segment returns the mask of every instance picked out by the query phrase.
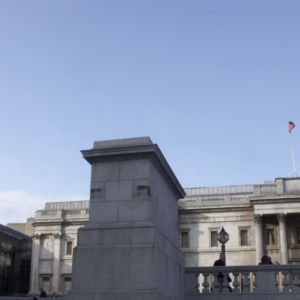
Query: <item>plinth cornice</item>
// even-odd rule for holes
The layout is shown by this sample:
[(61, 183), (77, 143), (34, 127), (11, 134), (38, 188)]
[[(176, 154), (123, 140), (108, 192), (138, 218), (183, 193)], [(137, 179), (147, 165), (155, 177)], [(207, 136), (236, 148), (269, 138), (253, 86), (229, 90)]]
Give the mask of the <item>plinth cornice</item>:
[(149, 159), (154, 165), (166, 181), (170, 184), (178, 199), (184, 198), (186, 194), (174, 173), (168, 163), (157, 144), (148, 144), (144, 145), (140, 145), (124, 146), (109, 148), (94, 148), (89, 150), (85, 150), (81, 151), (84, 157), (90, 164), (104, 162), (119, 161), (130, 160), (145, 159)]

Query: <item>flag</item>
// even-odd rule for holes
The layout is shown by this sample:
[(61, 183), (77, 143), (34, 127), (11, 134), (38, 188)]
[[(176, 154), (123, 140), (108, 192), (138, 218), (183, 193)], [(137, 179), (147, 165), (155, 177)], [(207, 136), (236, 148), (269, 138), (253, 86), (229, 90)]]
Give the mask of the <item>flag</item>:
[(289, 122), (289, 132), (291, 132), (291, 130), (295, 128), (295, 124), (293, 122)]

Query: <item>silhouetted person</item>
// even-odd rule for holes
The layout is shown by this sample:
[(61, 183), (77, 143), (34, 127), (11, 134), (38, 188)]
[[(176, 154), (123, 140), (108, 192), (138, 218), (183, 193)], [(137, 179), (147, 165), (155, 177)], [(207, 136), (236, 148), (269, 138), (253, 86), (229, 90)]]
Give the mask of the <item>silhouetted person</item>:
[(57, 298), (57, 296), (56, 292), (53, 292), (50, 298)]
[(42, 298), (47, 298), (47, 295), (45, 291), (41, 288), (40, 289), (40, 293), (39, 297)]
[[(214, 266), (225, 266), (225, 257), (223, 253), (220, 253), (220, 258), (214, 262)], [(223, 285), (224, 279), (224, 275), (221, 273), (220, 272), (218, 276), (219, 288), (219, 292), (222, 292)], [(229, 276), (227, 277), (228, 283), (232, 281), (230, 277)], [(228, 287), (230, 292), (232, 292), (232, 289), (229, 285)]]
[(272, 265), (272, 263), (271, 258), (266, 255), (263, 255), (261, 259), (261, 262), (257, 265)]

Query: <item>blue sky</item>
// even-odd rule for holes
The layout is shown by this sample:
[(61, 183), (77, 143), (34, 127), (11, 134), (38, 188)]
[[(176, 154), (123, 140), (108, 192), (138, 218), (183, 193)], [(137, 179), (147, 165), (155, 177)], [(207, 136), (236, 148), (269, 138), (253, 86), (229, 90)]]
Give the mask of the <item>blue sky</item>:
[(89, 197), (90, 167), (78, 151), (92, 148), (93, 141), (143, 136), (150, 136), (153, 142), (158, 144), (183, 187), (195, 187), (260, 183), (278, 177), (294, 175), (290, 136), (288, 132), (288, 120), (297, 124), (293, 132), (296, 160), (300, 167), (300, 84), (300, 1), (254, 0), (187, 0), (127, 0), (88, 1), (76, 0), (10, 0), (0, 2), (0, 99), (1, 103), (0, 192), (0, 223), (23, 218), (44, 207), (44, 201), (83, 200)]

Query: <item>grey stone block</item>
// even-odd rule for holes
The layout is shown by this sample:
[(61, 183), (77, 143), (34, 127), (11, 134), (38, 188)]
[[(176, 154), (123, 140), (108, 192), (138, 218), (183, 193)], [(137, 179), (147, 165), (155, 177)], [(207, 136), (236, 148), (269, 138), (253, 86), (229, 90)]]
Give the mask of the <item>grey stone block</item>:
[(105, 200), (105, 187), (104, 182), (94, 182), (96, 183), (91, 183), (90, 194), (90, 201), (93, 202), (100, 202)]
[(157, 170), (158, 169), (154, 168), (152, 170), (152, 180), (154, 184), (156, 189), (161, 192), (165, 190), (165, 185), (166, 185), (164, 181), (164, 180), (161, 175)]
[(152, 198), (152, 194), (154, 191), (154, 187), (150, 179), (140, 179), (138, 180), (134, 180), (134, 200), (140, 200), (145, 199), (149, 200)]
[[(93, 300), (129, 300), (129, 292), (127, 291), (96, 291), (95, 294), (95, 296)], [(82, 300), (85, 300), (83, 297)]]
[(113, 285), (113, 260), (114, 258), (112, 254), (113, 248), (106, 247), (108, 248), (77, 248), (76, 251), (77, 256), (86, 258), (82, 260), (74, 259), (73, 272), (75, 271), (77, 275), (73, 279), (72, 286), (76, 286), (76, 290), (84, 289), (82, 290), (94, 290), (96, 286), (100, 289), (111, 289)]
[(159, 300), (180, 300), (176, 298), (174, 298), (164, 294), (160, 294), (159, 296)]
[(118, 201), (120, 200), (119, 185), (119, 181), (107, 181), (106, 183), (105, 181), (105, 186), (106, 192), (105, 197), (105, 201)]
[(91, 229), (87, 230), (87, 229), (80, 228), (78, 231), (77, 247), (78, 246), (95, 246), (100, 245), (100, 241), (102, 240), (101, 236), (103, 231)]
[(99, 248), (96, 248), (97, 257), (97, 261), (95, 261), (98, 271), (96, 277), (96, 284), (92, 287), (94, 288), (107, 290), (108, 289), (112, 289), (113, 287), (114, 268), (112, 267), (114, 264), (114, 256), (110, 254), (112, 254), (114, 250), (114, 247), (103, 247)]
[(168, 208), (168, 206), (166, 202), (166, 198), (165, 198), (164, 194), (160, 194), (158, 200), (158, 210), (162, 213), (165, 218), (166, 218), (166, 211)]
[(120, 164), (117, 160), (116, 162), (109, 162), (95, 163), (92, 165), (92, 169), (91, 182), (92, 182), (115, 181), (120, 179)]
[(113, 140), (101, 141), (94, 142), (94, 148), (97, 149), (113, 148), (118, 147), (124, 147), (142, 145), (146, 145), (153, 144), (150, 138), (151, 137), (140, 137), (138, 138), (130, 138)]
[(143, 179), (151, 178), (150, 167), (151, 162), (147, 159), (138, 159), (140, 160), (135, 160), (121, 161), (120, 164), (120, 180)]
[(163, 226), (164, 222), (164, 218), (161, 213), (158, 209), (154, 209), (154, 217), (153, 222), (158, 229), (164, 234), (164, 230)]
[(118, 218), (118, 202), (102, 202), (98, 203), (91, 203), (90, 210), (90, 222), (93, 223), (117, 222)]
[(158, 246), (157, 251), (157, 271), (156, 269), (157, 275), (157, 286), (158, 290), (163, 291), (165, 291), (168, 284), (168, 278), (167, 278), (165, 270), (167, 269), (167, 256), (165, 252), (160, 248)]
[(149, 246), (131, 246), (130, 265), (130, 289), (137, 290), (141, 290), (139, 289), (145, 290), (150, 289), (152, 290), (156, 288), (156, 262), (155, 264), (157, 253), (157, 248), (154, 244)]
[(154, 186), (152, 191), (151, 189), (151, 196), (152, 202), (156, 209), (160, 208), (159, 207), (159, 198), (158, 193), (154, 185), (152, 186)]
[[(78, 300), (93, 300), (95, 299), (95, 295), (94, 292), (90, 291), (85, 291), (83, 292), (81, 291), (72, 290), (68, 292), (67, 299)], [(32, 299), (31, 297), (30, 299)]]
[(133, 200), (133, 183), (132, 179), (127, 181), (111, 181), (105, 182), (105, 201), (124, 201)]
[(167, 255), (170, 256), (172, 255), (172, 249), (171, 251), (172, 245), (168, 239), (163, 240), (165, 241), (164, 244), (164, 250)]
[(156, 239), (156, 244), (159, 248), (163, 249), (164, 245), (164, 237), (162, 233), (160, 232), (162, 231), (157, 230), (155, 231)]
[(113, 264), (114, 272), (113, 289), (116, 290), (125, 289), (123, 290), (129, 289), (130, 285), (130, 279), (128, 275), (130, 270), (130, 261), (128, 258), (130, 257), (131, 247), (114, 246), (114, 251), (114, 266)]
[(133, 199), (133, 181), (131, 180), (122, 180), (124, 181), (120, 181), (119, 191), (120, 197), (120, 201), (134, 200)]
[(131, 245), (131, 234), (132, 230), (129, 228), (122, 228), (118, 229), (106, 229), (102, 230), (102, 236), (101, 245), (105, 245), (109, 246), (116, 245)]
[(170, 281), (170, 294), (174, 296), (179, 295), (180, 295), (180, 280), (179, 282), (180, 276), (180, 267), (178, 263), (176, 262), (170, 257), (170, 275), (171, 275), (169, 279)]
[(134, 245), (139, 245), (154, 244), (156, 241), (156, 234), (157, 230), (153, 227), (152, 228), (147, 227), (149, 228), (135, 228), (131, 230), (131, 244)]
[(129, 300), (159, 300), (159, 297), (160, 293), (156, 291), (138, 291), (134, 292), (131, 292), (129, 296)]
[(119, 207), (119, 216), (118, 218), (119, 222), (124, 222), (129, 221), (133, 222), (144, 221), (149, 221), (152, 216), (153, 210), (153, 206), (150, 201), (147, 201), (143, 200), (141, 201), (132, 201), (120, 202)]

